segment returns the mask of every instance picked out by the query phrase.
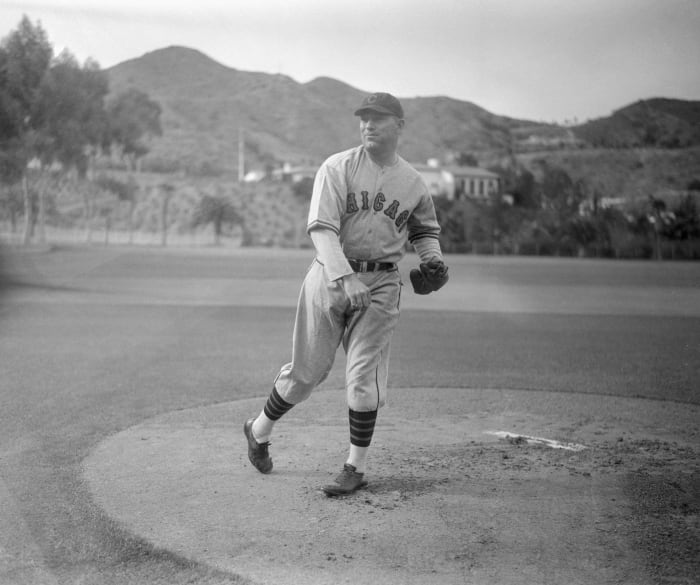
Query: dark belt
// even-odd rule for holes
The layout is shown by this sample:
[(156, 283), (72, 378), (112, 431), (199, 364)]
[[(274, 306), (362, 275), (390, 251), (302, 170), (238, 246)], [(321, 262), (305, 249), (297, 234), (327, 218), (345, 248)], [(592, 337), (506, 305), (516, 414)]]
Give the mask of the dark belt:
[(396, 263), (354, 260), (350, 259), (348, 261), (353, 271), (358, 272), (392, 271), (396, 269)]

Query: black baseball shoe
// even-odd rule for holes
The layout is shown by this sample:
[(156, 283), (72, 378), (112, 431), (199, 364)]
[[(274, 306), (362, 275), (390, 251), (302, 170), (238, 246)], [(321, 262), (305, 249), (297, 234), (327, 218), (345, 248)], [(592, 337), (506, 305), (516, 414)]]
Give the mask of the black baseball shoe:
[(364, 480), (364, 474), (357, 472), (355, 466), (345, 463), (342, 472), (337, 476), (334, 483), (322, 487), (322, 489), (327, 496), (336, 496), (349, 495), (357, 490), (367, 486), (368, 482)]
[(251, 418), (245, 422), (243, 430), (248, 443), (248, 458), (255, 468), (262, 473), (266, 474), (272, 472), (273, 464), (268, 452), (269, 442), (259, 443), (255, 440), (252, 430), (252, 426), (255, 419)]

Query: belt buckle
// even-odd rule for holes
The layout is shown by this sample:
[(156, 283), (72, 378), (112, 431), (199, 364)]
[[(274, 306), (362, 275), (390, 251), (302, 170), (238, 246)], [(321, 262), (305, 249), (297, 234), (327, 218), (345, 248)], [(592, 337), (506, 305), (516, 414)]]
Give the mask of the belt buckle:
[(367, 272), (368, 270), (368, 261), (364, 260), (363, 260), (361, 261), (360, 262), (360, 272)]

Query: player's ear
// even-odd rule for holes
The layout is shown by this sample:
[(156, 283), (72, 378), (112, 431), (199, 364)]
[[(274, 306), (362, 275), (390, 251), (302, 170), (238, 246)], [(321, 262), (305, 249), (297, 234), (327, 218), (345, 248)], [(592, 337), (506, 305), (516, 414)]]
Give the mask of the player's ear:
[(401, 118), (396, 118), (397, 122), (397, 125), (400, 130), (404, 130), (403, 129), (405, 125), (405, 119)]

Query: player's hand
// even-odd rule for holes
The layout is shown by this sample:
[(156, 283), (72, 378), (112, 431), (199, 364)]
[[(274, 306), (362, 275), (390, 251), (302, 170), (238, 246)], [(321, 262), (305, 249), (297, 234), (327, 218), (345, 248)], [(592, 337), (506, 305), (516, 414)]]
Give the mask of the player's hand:
[(340, 279), (341, 284), (348, 300), (351, 311), (362, 311), (369, 307), (371, 300), (371, 296), (369, 288), (361, 281), (357, 274), (353, 273), (345, 276)]

